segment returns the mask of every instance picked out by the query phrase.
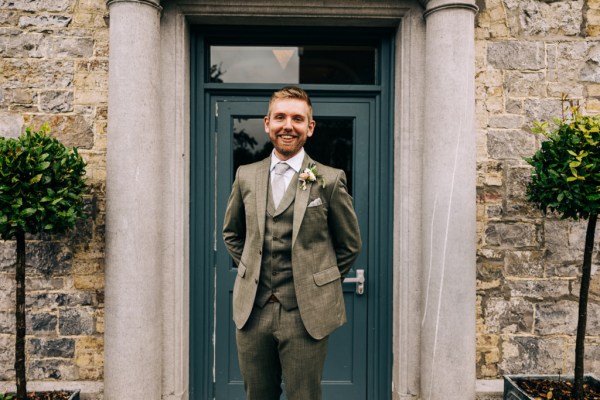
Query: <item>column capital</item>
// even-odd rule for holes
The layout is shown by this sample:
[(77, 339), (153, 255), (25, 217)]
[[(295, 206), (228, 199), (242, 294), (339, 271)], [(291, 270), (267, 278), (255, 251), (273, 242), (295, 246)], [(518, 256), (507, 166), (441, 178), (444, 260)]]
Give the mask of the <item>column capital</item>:
[(458, 9), (456, 8), (472, 10), (473, 12), (477, 12), (478, 8), (474, 0), (419, 0), (420, 2), (425, 8), (424, 16), (426, 17), (435, 12), (446, 9)]
[(135, 3), (144, 4), (155, 8), (159, 10), (161, 10), (162, 9), (160, 5), (160, 0), (107, 0), (106, 3), (109, 8), (112, 4), (119, 3)]

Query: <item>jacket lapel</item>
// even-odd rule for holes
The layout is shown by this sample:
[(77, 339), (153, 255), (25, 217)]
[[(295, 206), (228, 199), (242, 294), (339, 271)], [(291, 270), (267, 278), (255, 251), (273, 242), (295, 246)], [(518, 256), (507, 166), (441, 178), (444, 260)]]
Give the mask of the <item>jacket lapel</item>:
[(260, 242), (262, 243), (264, 239), (265, 221), (267, 201), (267, 196), (270, 173), (269, 169), (270, 165), (270, 156), (257, 166), (256, 181), (256, 202), (259, 234), (260, 236)]
[[(307, 190), (303, 190), (296, 182), (296, 194), (294, 204), (293, 224), (292, 239), (291, 247), (293, 248), (308, 204), (310, 189), (313, 182), (307, 182), (306, 189)], [(305, 156), (300, 173), (307, 167), (309, 163), (313, 162), (307, 154)]]

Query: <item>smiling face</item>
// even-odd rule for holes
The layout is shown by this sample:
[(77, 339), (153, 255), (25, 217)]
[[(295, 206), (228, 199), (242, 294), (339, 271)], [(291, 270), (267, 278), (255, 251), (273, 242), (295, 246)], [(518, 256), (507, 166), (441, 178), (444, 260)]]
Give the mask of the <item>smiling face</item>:
[(309, 107), (306, 101), (300, 99), (290, 98), (284, 98), (282, 99), (276, 99), (271, 103), (269, 113), (264, 119), (265, 132), (269, 135), (270, 139), (274, 146), (276, 156), (283, 161), (289, 159), (295, 155), (300, 151), (307, 139), (313, 135), (315, 124), (314, 120), (311, 119)]

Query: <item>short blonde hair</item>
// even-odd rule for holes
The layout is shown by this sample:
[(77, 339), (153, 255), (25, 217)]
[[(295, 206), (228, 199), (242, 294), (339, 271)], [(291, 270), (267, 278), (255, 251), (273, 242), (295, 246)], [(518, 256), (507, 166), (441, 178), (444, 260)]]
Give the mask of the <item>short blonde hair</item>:
[(274, 101), (284, 99), (298, 99), (306, 102), (308, 106), (308, 118), (309, 122), (312, 121), (312, 104), (309, 96), (306, 91), (298, 87), (294, 86), (288, 86), (280, 89), (273, 93), (269, 101), (268, 114), (267, 116), (270, 117), (271, 110), (271, 106)]

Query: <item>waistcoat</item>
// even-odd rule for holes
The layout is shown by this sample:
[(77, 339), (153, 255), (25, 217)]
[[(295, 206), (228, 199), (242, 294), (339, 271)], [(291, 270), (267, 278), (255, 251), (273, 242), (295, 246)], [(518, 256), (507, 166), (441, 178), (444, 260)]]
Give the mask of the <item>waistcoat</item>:
[(277, 209), (275, 209), (272, 197), (270, 179), (269, 179), (263, 249), (260, 277), (255, 300), (255, 304), (262, 308), (267, 302), (273, 293), (286, 310), (297, 308), (297, 302), (293, 280), (291, 260), (291, 250), (294, 203), (298, 177), (295, 173)]

